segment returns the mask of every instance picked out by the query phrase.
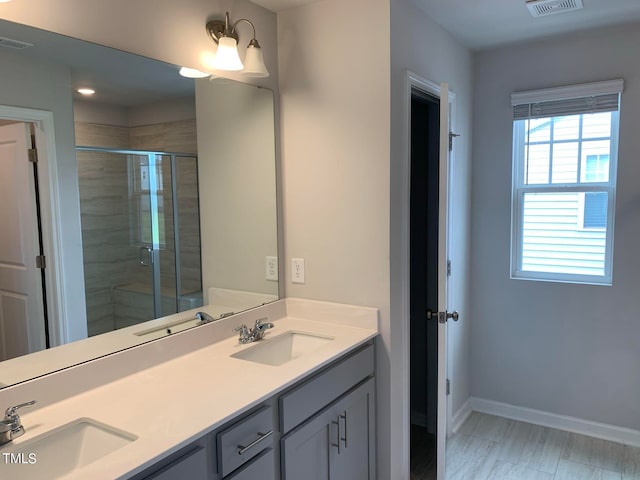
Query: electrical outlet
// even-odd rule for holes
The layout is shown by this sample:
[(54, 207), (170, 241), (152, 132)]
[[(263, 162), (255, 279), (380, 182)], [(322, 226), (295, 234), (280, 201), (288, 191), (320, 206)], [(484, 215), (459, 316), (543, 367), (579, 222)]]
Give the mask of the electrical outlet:
[(292, 283), (305, 284), (305, 262), (303, 258), (292, 258), (291, 269), (292, 267), (291, 273)]
[(273, 280), (278, 281), (278, 264), (277, 257), (273, 256), (266, 256), (266, 280)]

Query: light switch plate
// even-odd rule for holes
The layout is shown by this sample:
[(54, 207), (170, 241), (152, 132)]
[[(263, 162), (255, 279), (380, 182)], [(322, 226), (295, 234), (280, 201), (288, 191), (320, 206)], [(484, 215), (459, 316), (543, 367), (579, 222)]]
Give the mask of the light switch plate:
[(277, 257), (273, 256), (266, 256), (266, 272), (265, 276), (266, 280), (271, 280), (278, 281), (278, 264)]
[(305, 284), (305, 262), (303, 258), (292, 258), (291, 269), (292, 267), (291, 273), (292, 283), (301, 284)]

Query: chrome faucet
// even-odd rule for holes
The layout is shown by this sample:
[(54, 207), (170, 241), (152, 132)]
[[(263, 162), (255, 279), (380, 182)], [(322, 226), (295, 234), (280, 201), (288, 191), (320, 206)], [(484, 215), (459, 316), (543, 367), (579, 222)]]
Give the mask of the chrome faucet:
[(200, 311), (195, 314), (195, 316), (200, 322), (205, 323), (211, 322), (215, 320), (213, 317), (206, 313), (201, 311)]
[(5, 417), (0, 423), (0, 445), (8, 443), (24, 434), (25, 430), (17, 413), (18, 409), (35, 404), (35, 400), (7, 408), (5, 412)]
[(269, 322), (265, 323), (262, 323), (263, 321), (268, 320), (268, 317), (262, 317), (264, 318), (257, 319), (253, 329), (249, 330), (247, 326), (243, 324), (235, 329), (236, 332), (239, 332), (239, 342), (242, 344), (251, 343), (262, 339), (268, 329), (274, 328), (274, 324)]
[(254, 341), (262, 339), (264, 335), (268, 329), (274, 328), (274, 324), (269, 322), (265, 323), (262, 323), (263, 321), (268, 320), (268, 317), (262, 317), (264, 318), (257, 319), (255, 323), (254, 327), (251, 332), (255, 336)]
[[(216, 320), (215, 318), (205, 312), (201, 311), (200, 311), (195, 314), (195, 317), (201, 321), (201, 323), (208, 323)], [(226, 312), (221, 314), (217, 319), (221, 319), (234, 315), (235, 312)]]

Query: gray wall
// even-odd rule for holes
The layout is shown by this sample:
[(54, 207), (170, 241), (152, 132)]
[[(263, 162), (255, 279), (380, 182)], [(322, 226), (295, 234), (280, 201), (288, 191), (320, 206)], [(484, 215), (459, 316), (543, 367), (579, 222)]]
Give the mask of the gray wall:
[[(474, 126), (472, 218), (472, 266), (471, 305), (473, 313), (472, 344), (472, 394), (477, 397), (631, 428), (640, 429), (640, 381), (638, 375), (640, 360), (640, 286), (638, 244), (640, 236), (640, 137), (637, 132), (640, 115), (640, 63), (637, 58), (640, 30), (636, 24), (630, 27), (595, 31), (563, 38), (498, 49), (478, 54), (475, 59)], [(612, 287), (513, 280), (509, 279), (512, 117), (509, 94), (515, 91), (620, 78), (625, 79), (625, 90), (622, 96)]]

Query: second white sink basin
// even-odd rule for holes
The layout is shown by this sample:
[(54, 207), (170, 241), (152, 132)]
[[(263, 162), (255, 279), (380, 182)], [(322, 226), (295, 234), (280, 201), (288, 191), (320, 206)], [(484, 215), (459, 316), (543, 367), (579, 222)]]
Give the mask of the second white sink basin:
[(0, 472), (10, 474), (5, 478), (14, 478), (24, 480), (50, 480), (63, 476), (87, 465), (115, 451), (136, 440), (136, 436), (88, 418), (82, 418), (45, 433), (25, 442), (15, 445), (5, 445), (0, 451), (2, 463), (0, 467)]
[(259, 341), (252, 346), (246, 349), (232, 355), (232, 357), (250, 361), (274, 366), (278, 366), (300, 357), (321, 347), (332, 341), (335, 338), (307, 333), (293, 331), (289, 331), (268, 339)]

